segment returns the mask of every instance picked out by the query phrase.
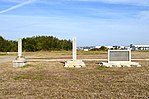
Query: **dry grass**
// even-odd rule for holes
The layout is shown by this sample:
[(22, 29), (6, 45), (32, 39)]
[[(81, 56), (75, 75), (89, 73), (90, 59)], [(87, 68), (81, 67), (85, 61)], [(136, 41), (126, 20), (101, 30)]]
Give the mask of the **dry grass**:
[(146, 63), (141, 63), (144, 64), (148, 64), (148, 65), (144, 66), (140, 68), (106, 68), (100, 67), (96, 64), (95, 63), (97, 62), (86, 62), (87, 66), (87, 68), (77, 69), (67, 69), (63, 68), (63, 64), (58, 62), (48, 62), (42, 63), (39, 62), (35, 63), (30, 63), (30, 65), (26, 67), (20, 68), (12, 68), (11, 63), (6, 63), (0, 66), (1, 67), (0, 78), (1, 87), (0, 90), (0, 98), (54, 98), (61, 99), (80, 98), (84, 99), (85, 98), (93, 98), (91, 99), (100, 98), (107, 99), (112, 98), (116, 99), (117, 98), (126, 99), (126, 98), (130, 99), (134, 99), (138, 98), (147, 99), (149, 95), (149, 69), (149, 65), (148, 62)]
[[(149, 62), (147, 61), (141, 62), (142, 66), (141, 68), (109, 68), (99, 67), (97, 63), (100, 63), (96, 61), (91, 61), (93, 62), (85, 62), (87, 66), (86, 68), (77, 69), (73, 69), (63, 68), (64, 63), (58, 62), (32, 62), (28, 64), (30, 65), (20, 68), (13, 68), (11, 62), (0, 64), (0, 99), (5, 99), (9, 98), (14, 99), (20, 99), (24, 98), (31, 99), (29, 98), (54, 99), (148, 99), (149, 97)], [(82, 57), (91, 57), (95, 56), (94, 54), (93, 56), (87, 55), (79, 55)], [(61, 57), (62, 57), (61, 53), (53, 53), (53, 55), (55, 54)], [(49, 53), (45, 52), (46, 55), (51, 55), (49, 51)], [(140, 55), (138, 56), (134, 56), (137, 57), (142, 56)], [(137, 55), (139, 54), (134, 54)], [(47, 56), (42, 56), (45, 57)]]

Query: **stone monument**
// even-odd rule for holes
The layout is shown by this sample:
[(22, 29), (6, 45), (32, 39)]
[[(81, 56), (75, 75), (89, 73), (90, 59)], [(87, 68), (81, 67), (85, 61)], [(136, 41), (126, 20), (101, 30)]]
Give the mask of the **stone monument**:
[(73, 43), (72, 56), (72, 60), (70, 61), (65, 62), (65, 66), (63, 67), (67, 67), (72, 68), (74, 67), (77, 68), (86, 67), (85, 63), (81, 60), (77, 60), (77, 51), (76, 42), (76, 38), (73, 38)]
[(19, 39), (18, 42), (18, 55), (14, 61), (13, 62), (13, 67), (21, 67), (27, 65), (27, 62), (25, 57), (23, 56), (22, 55), (22, 39)]
[(109, 63), (103, 62), (98, 65), (102, 66), (111, 67), (140, 67), (142, 66), (138, 64), (140, 63), (132, 62), (131, 61), (131, 50), (108, 50), (108, 62)]

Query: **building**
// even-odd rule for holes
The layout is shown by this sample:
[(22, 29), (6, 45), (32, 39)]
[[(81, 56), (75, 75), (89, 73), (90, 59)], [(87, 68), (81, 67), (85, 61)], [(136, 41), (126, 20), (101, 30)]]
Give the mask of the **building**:
[(130, 48), (133, 50), (149, 50), (149, 45), (132, 45), (131, 43)]

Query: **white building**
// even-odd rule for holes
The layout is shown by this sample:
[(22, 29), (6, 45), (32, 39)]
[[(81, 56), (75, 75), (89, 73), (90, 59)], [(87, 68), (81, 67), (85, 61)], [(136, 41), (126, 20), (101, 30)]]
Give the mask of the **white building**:
[(96, 50), (97, 49), (101, 48), (101, 46), (95, 46)]
[(89, 49), (84, 49), (84, 51), (89, 51)]
[(105, 46), (106, 48), (111, 49), (114, 47), (112, 46)]
[(149, 50), (149, 45), (131, 45), (132, 50)]

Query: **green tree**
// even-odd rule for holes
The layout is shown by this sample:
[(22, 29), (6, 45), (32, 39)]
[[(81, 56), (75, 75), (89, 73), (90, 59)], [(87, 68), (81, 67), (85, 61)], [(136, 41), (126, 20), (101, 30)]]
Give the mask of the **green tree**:
[[(38, 51), (42, 50), (46, 51), (55, 50), (71, 50), (72, 48), (72, 41), (70, 40), (59, 40), (58, 38), (51, 36), (32, 36), (34, 37), (27, 38), (23, 38), (23, 50), (26, 51)], [(13, 51), (17, 51), (17, 46), (18, 48), (17, 41), (7, 40), (5, 40), (1, 35), (0, 37), (0, 51), (3, 52)]]
[(104, 46), (101, 46), (99, 50), (105, 51), (109, 49), (108, 48)]

